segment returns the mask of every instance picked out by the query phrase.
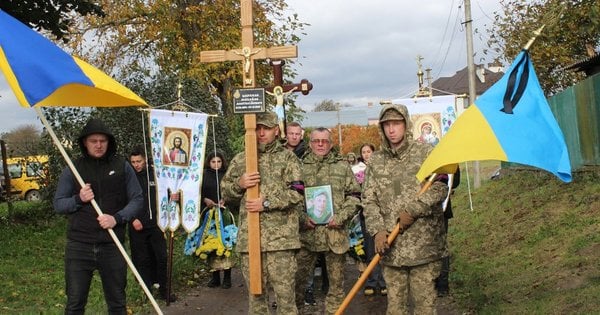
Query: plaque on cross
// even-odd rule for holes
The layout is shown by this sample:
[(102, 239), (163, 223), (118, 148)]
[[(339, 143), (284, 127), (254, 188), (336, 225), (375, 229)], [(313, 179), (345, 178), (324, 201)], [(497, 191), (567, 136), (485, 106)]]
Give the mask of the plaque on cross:
[(285, 112), (284, 97), (294, 92), (299, 92), (307, 96), (314, 86), (306, 79), (302, 79), (300, 83), (294, 84), (283, 84), (283, 65), (285, 65), (285, 60), (271, 60), (270, 64), (273, 68), (273, 76), (274, 86), (265, 88), (267, 94), (275, 97), (276, 101), (274, 111), (278, 116), (279, 120), (280, 134), (281, 138), (285, 138), (286, 126), (286, 119)]
[[(243, 87), (248, 88), (255, 87), (254, 61), (258, 59), (280, 59), (297, 57), (297, 46), (265, 47), (253, 47), (253, 23), (252, 0), (241, 0), (241, 22), (242, 32), (241, 37), (242, 49), (204, 51), (200, 52), (200, 61), (204, 63), (231, 61), (243, 61)], [(249, 281), (250, 285), (249, 290), (251, 294), (262, 294), (262, 285), (260, 233), (260, 218), (258, 212), (248, 212), (248, 221)], [(245, 140), (246, 173), (258, 172), (256, 128), (256, 114), (244, 114)], [(247, 198), (256, 199), (260, 197), (258, 185), (246, 190)]]

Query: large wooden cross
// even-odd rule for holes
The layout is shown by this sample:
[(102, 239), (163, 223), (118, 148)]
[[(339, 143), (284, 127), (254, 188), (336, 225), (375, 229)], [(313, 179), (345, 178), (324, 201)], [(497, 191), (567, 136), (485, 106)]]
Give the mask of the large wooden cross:
[[(243, 87), (248, 88), (255, 87), (254, 60), (271, 58), (276, 59), (293, 58), (297, 57), (297, 46), (289, 46), (259, 48), (253, 47), (253, 21), (252, 0), (241, 0), (241, 5), (242, 49), (205, 51), (200, 53), (200, 61), (204, 63), (231, 61), (243, 61)], [(259, 213), (248, 212), (248, 221), (249, 280), (250, 286), (249, 290), (251, 294), (262, 294), (262, 280), (260, 234), (260, 220)], [(256, 114), (244, 114), (245, 138), (246, 172), (257, 172), (258, 168), (257, 158), (256, 119)], [(255, 186), (246, 191), (246, 199), (256, 199), (260, 197), (259, 187)]]
[(306, 79), (302, 79), (300, 83), (294, 84), (283, 84), (283, 65), (285, 65), (285, 60), (271, 60), (270, 64), (273, 68), (273, 76), (274, 86), (265, 88), (268, 94), (274, 96), (276, 100), (274, 111), (276, 112), (279, 118), (279, 125), (281, 138), (285, 138), (286, 127), (285, 122), (286, 122), (285, 113), (284, 97), (294, 92), (299, 92), (307, 96), (314, 86)]

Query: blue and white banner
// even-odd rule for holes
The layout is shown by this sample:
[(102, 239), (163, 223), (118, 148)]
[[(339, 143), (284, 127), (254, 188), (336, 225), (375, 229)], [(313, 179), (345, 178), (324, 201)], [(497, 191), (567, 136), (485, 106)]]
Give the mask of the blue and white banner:
[(421, 142), (427, 142), (435, 146), (446, 133), (457, 118), (456, 103), (456, 95), (448, 95), (446, 96), (441, 96), (401, 99), (392, 100), (393, 104), (402, 104), (407, 106), (413, 127), (412, 132), (415, 140)]
[(181, 224), (188, 233), (192, 233), (199, 225), (201, 208), (200, 193), (201, 189), (207, 132), (207, 114), (154, 109), (150, 111), (150, 137), (157, 188), (157, 224), (163, 232), (167, 230), (176, 231)]

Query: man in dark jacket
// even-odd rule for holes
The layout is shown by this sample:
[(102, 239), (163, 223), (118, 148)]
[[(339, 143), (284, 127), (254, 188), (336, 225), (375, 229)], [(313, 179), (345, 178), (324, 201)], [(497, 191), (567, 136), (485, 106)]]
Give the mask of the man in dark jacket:
[(303, 139), (304, 131), (300, 124), (297, 122), (289, 122), (286, 127), (286, 138), (285, 147), (293, 152), (298, 158), (302, 158), (306, 150), (305, 143)]
[[(450, 260), (450, 254), (442, 258), (442, 263), (441, 270), (440, 274), (436, 280), (436, 284), (435, 284), (438, 296), (439, 297), (443, 297), (449, 295), (449, 282)], [(460, 183), (460, 170), (458, 167), (456, 172), (452, 177), (446, 174), (442, 174), (438, 175), (438, 180), (448, 185), (451, 190), (455, 189)], [(446, 199), (446, 206), (444, 212), (444, 231), (448, 234), (448, 227), (449, 219), (453, 218), (452, 206), (450, 194)], [(449, 183), (450, 179), (453, 182)]]
[[(54, 208), (56, 213), (68, 215), (67, 238), (65, 254), (65, 272), (67, 301), (64, 314), (84, 314), (91, 281), (95, 270), (99, 271), (109, 314), (126, 314), (126, 280), (127, 266), (125, 260), (107, 230), (112, 229), (120, 241), (124, 240), (126, 223), (136, 216), (142, 207), (143, 203), (142, 191), (131, 166), (125, 159), (115, 156), (117, 146), (114, 136), (101, 120), (91, 119), (83, 129), (77, 141), (83, 155), (73, 163), (85, 184), (81, 186), (69, 168), (64, 169), (59, 179), (54, 199)], [(97, 202), (103, 214), (99, 215), (92, 205), (92, 199)]]
[(159, 283), (159, 289), (160, 297), (165, 300), (169, 297), (169, 302), (176, 302), (176, 296), (172, 294), (168, 296), (167, 291), (167, 257), (166, 242), (163, 233), (157, 225), (156, 217), (157, 213), (156, 208), (156, 186), (153, 171), (151, 167), (147, 167), (147, 161), (145, 152), (143, 147), (135, 147), (130, 154), (129, 160), (136, 173), (137, 178), (142, 190), (144, 198), (144, 204), (143, 209), (131, 222), (129, 228), (130, 243), (132, 260), (135, 266), (138, 270), (147, 287), (150, 289), (153, 283)]

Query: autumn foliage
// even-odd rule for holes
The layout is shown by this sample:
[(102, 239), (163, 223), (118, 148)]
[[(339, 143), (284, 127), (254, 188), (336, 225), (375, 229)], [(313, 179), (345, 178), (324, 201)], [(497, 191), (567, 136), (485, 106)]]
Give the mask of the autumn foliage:
[[(342, 133), (342, 144), (340, 151), (343, 155), (353, 151), (358, 157), (360, 148), (363, 144), (368, 143), (374, 144), (376, 149), (379, 149), (381, 141), (378, 125), (361, 126), (355, 125), (344, 125), (341, 127)], [(338, 128), (332, 128), (332, 137), (336, 146), (339, 146), (339, 135)]]

